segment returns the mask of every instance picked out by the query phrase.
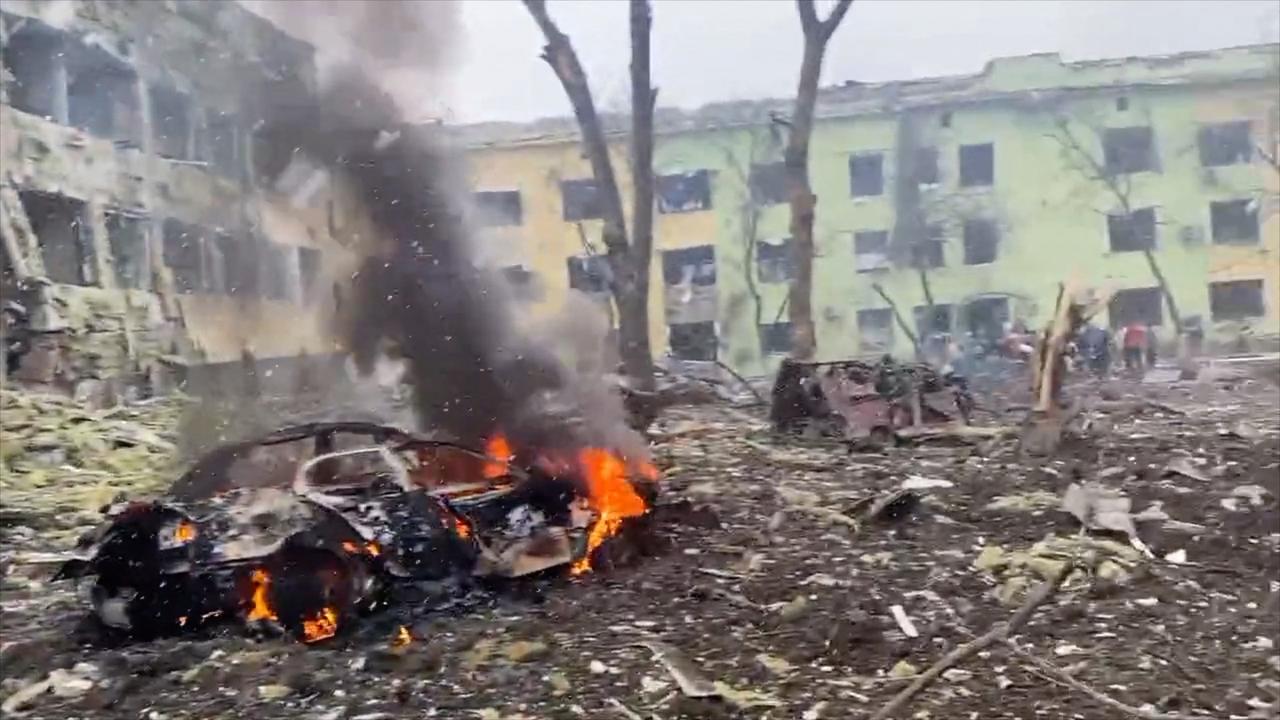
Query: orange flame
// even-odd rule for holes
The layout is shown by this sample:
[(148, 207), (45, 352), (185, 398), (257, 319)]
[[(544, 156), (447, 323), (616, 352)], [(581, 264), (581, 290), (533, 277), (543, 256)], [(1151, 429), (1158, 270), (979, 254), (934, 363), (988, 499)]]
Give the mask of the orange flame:
[(195, 525), (189, 521), (183, 520), (174, 528), (173, 536), (175, 541), (179, 543), (185, 543), (195, 539), (197, 535), (197, 529)]
[(391, 643), (393, 648), (402, 648), (411, 644), (413, 639), (411, 634), (406, 626), (400, 625)]
[(463, 539), (471, 538), (472, 530), (469, 524), (460, 516), (454, 515), (456, 534)]
[(313, 619), (303, 619), (303, 641), (309, 643), (314, 642), (332, 637), (336, 634), (338, 625), (338, 618), (336, 610), (332, 607), (326, 606), (320, 610)]
[(367, 554), (374, 558), (381, 554), (381, 547), (375, 542), (368, 542), (363, 547), (356, 543), (351, 541), (344, 541), (342, 544), (343, 550), (350, 554)]
[(486, 479), (496, 479), (509, 473), (509, 462), (513, 454), (510, 444), (506, 437), (500, 432), (494, 435), (486, 442), (485, 453), (491, 459), (485, 462), (483, 474)]
[(270, 604), (268, 598), (268, 591), (271, 581), (270, 576), (265, 569), (254, 569), (250, 576), (250, 581), (253, 588), (250, 601), (250, 609), (247, 617), (247, 621), (268, 620), (277, 620), (278, 616)]
[[(637, 494), (628, 477), (627, 464), (623, 459), (605, 450), (597, 448), (587, 448), (579, 452), (578, 462), (587, 484), (588, 504), (598, 514), (588, 533), (586, 553), (570, 569), (571, 574), (581, 574), (591, 569), (591, 553), (607, 539), (618, 532), (624, 519), (644, 514), (647, 510), (644, 500)], [(640, 472), (647, 474), (648, 470), (642, 466)]]

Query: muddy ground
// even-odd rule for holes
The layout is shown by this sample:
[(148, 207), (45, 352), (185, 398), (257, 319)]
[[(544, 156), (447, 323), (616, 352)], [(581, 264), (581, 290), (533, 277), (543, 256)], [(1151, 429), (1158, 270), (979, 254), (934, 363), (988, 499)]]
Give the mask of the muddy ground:
[[(1045, 548), (1067, 548), (1082, 568), (1015, 636), (1019, 645), (1121, 703), (1195, 717), (1274, 717), (1280, 684), (1280, 387), (1263, 379), (1167, 384), (1112, 383), (1108, 411), (1084, 413), (1087, 429), (1070, 437), (1056, 457), (1021, 459), (1014, 440), (953, 447), (932, 445), (854, 452), (828, 441), (774, 437), (756, 411), (710, 406), (671, 409), (654, 430), (654, 449), (665, 476), (664, 498), (710, 507), (720, 526), (707, 528), (707, 514), (668, 514), (660, 529), (670, 546), (662, 555), (577, 578), (549, 577), (495, 594), (474, 593), (454, 612), (374, 617), (355, 632), (315, 646), (244, 636), (235, 629), (145, 643), (108, 645), (88, 629), (74, 587), (49, 583), (47, 568), (22, 561), (51, 542), (65, 544), (92, 515), (78, 506), (119, 489), (110, 477), (47, 467), (40, 487), (25, 487), (24, 461), (11, 451), (0, 512), (5, 570), (0, 607), (0, 698), (49, 679), (49, 691), (12, 706), (32, 718), (354, 718), (866, 718), (945, 652), (1007, 618), (1033, 584), (1063, 559)], [(1058, 683), (999, 645), (962, 664), (916, 697), (900, 718), (1112, 718), (1119, 712)], [(1071, 483), (1093, 480), (1128, 495), (1151, 560), (1122, 542), (1087, 544), (1056, 500)], [(642, 642), (652, 638), (677, 648), (723, 688), (728, 699), (687, 699)], [(920, 506), (898, 520), (846, 522), (860, 498), (900, 487), (905, 480), (919, 487)], [(403, 617), (415, 638), (405, 649), (390, 650), (391, 633)], [(919, 635), (908, 637), (890, 612), (899, 604)], [(160, 430), (137, 441), (174, 442)], [(1017, 417), (987, 414), (988, 425)], [(1162, 407), (1131, 402), (1153, 396)]]

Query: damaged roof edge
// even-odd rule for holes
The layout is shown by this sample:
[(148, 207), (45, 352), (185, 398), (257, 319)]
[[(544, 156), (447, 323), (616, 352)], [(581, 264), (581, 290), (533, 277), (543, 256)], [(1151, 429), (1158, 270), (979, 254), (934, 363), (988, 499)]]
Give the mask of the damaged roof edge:
[[(848, 82), (820, 89), (817, 112), (818, 120), (900, 112), (904, 110), (1007, 102), (1027, 98), (1037, 102), (1063, 94), (1195, 86), (1231, 82), (1254, 82), (1275, 79), (1280, 73), (1280, 42), (1155, 56), (1135, 56), (1063, 63), (1057, 52), (990, 59), (980, 73), (877, 83)], [(655, 115), (657, 133), (664, 135), (743, 128), (769, 123), (772, 115), (789, 113), (793, 102), (789, 97), (711, 103), (692, 110), (659, 107)], [(448, 134), (467, 149), (559, 144), (579, 141), (578, 127), (571, 116), (542, 118), (524, 123), (498, 121), (446, 127)], [(608, 114), (600, 116), (610, 137), (626, 136), (628, 124), (624, 115)]]

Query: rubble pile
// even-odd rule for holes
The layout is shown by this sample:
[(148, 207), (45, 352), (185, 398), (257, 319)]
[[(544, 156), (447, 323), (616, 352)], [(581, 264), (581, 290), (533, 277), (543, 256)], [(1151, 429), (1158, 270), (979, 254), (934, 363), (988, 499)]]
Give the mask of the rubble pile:
[(0, 445), (0, 529), (7, 544), (37, 545), (46, 550), (66, 550), (86, 525), (99, 521), (99, 510), (121, 494), (146, 495), (158, 493), (171, 482), (177, 451), (176, 429), (188, 401), (179, 395), (102, 410), (86, 410), (81, 403), (60, 395), (28, 393), (11, 387), (0, 390), (0, 415), (3, 419), (4, 438)]

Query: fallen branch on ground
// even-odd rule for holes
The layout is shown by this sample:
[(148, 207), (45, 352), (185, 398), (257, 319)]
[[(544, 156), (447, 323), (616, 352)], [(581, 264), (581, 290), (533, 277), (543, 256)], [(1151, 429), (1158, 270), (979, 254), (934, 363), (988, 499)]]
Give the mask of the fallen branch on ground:
[(1051, 679), (1078, 691), (1105, 705), (1129, 716), (1146, 720), (1198, 720), (1197, 716), (1172, 713), (1162, 713), (1135, 707), (1122, 703), (1088, 686), (1057, 666), (1034, 655), (1018, 646), (1006, 637), (1003, 642), (1014, 654), (1030, 663)]
[(1021, 607), (1005, 623), (998, 623), (980, 637), (954, 648), (921, 674), (914, 682), (895, 696), (872, 716), (870, 720), (887, 720), (903, 709), (914, 696), (941, 676), (944, 671), (991, 645), (1003, 641), (1028, 621), (1036, 609), (1053, 595), (1074, 569), (1074, 562), (1068, 560), (1055, 576), (1045, 581), (1031, 593)]

